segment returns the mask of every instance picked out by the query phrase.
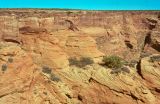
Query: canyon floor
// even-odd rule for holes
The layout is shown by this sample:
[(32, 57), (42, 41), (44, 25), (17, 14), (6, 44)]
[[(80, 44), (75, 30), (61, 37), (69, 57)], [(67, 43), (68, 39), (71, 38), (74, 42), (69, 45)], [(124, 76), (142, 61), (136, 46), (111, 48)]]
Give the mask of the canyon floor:
[[(127, 104), (125, 103), (134, 104), (160, 104), (160, 11), (93, 11), (71, 10), (20, 9), (0, 9), (0, 68), (1, 66), (0, 75), (0, 104)], [(104, 66), (102, 61), (104, 56), (113, 56), (111, 55), (117, 56), (125, 60), (128, 64), (123, 66), (129, 70), (127, 71), (122, 71), (117, 73), (113, 73), (113, 69)], [(88, 57), (94, 61), (93, 63), (82, 67), (79, 67), (75, 65), (70, 65), (70, 61), (69, 59), (74, 57), (75, 58)]]

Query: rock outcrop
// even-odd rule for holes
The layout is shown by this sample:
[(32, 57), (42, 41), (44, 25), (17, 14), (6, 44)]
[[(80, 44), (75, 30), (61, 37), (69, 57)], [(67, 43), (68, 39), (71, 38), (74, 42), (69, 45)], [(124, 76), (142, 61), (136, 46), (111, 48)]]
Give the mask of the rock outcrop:
[[(160, 50), (160, 26), (159, 11), (131, 11), (127, 12), (117, 11), (80, 11), (50, 10), (39, 10), (27, 9), (20, 10), (0, 9), (0, 68), (1, 66), (0, 75), (0, 104), (123, 104), (127, 102), (131, 104), (160, 104)], [(124, 71), (113, 73), (113, 69), (107, 68), (100, 64), (104, 55), (115, 55), (119, 56), (129, 63), (135, 62), (133, 66), (126, 66), (128, 71)], [(68, 59), (74, 57), (79, 58), (84, 57), (88, 57), (94, 60), (94, 64), (88, 65), (81, 68), (74, 66), (70, 66)]]

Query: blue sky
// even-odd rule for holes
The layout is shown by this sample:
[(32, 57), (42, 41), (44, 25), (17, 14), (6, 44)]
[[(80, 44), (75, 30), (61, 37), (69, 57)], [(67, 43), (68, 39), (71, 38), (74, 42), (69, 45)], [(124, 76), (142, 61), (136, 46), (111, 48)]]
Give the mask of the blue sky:
[(60, 8), (75, 9), (79, 9), (96, 10), (160, 10), (160, 0), (0, 0), (0, 8)]

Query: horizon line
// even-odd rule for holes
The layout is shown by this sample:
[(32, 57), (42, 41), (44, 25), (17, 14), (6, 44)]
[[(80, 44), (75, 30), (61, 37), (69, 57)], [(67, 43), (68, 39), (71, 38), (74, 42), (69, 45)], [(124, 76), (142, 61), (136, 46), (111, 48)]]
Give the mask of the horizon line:
[(132, 0), (134, 1), (128, 0), (93, 0), (62, 0), (58, 1), (54, 0), (19, 0), (0, 0), (0, 8), (29, 8), (36, 9), (34, 8), (49, 9), (67, 9), (90, 10), (160, 10), (160, 0)]
[(26, 10), (32, 9), (36, 10), (34, 9), (39, 10), (65, 10), (65, 11), (69, 10), (73, 10), (74, 12), (74, 10), (83, 11), (160, 11), (160, 9), (81, 9), (77, 8), (79, 9), (75, 8), (33, 8), (35, 7), (31, 8), (1, 8), (0, 6), (0, 10), (3, 10), (1, 9), (6, 10), (19, 10), (17, 9), (21, 10), (19, 9)]

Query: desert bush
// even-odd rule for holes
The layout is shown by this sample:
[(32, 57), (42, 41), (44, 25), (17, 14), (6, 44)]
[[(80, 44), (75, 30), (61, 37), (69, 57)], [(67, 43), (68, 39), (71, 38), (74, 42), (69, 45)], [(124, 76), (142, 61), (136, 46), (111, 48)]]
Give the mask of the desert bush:
[(9, 63), (12, 63), (13, 62), (13, 58), (9, 57), (8, 60)]
[(77, 58), (73, 57), (74, 58), (69, 58), (70, 67), (72, 65), (74, 65), (81, 68), (86, 66), (87, 65), (93, 64), (95, 62), (89, 57), (82, 57), (78, 60)]
[(51, 68), (47, 66), (43, 66), (42, 68), (42, 72), (47, 74), (51, 74)]
[(75, 65), (76, 67), (79, 63), (79, 60), (76, 59), (78, 58), (72, 57), (67, 60), (69, 60), (69, 64), (70, 66)]
[(1, 69), (3, 72), (7, 70), (7, 65), (5, 64), (4, 63), (1, 67)]
[(43, 66), (42, 68), (42, 72), (48, 74), (50, 76), (50, 80), (58, 82), (61, 81), (59, 77), (58, 77), (53, 73), (51, 68), (47, 66)]
[(103, 59), (104, 64), (108, 67), (111, 68), (117, 68), (117, 69), (122, 67), (124, 63), (123, 62), (123, 61), (120, 57), (116, 56), (105, 56)]
[(58, 82), (62, 80), (54, 74), (52, 72), (50, 75), (50, 79), (53, 81), (54, 81)]
[(80, 60), (80, 67), (83, 67), (87, 65), (93, 64), (95, 62), (89, 57), (81, 57)]

